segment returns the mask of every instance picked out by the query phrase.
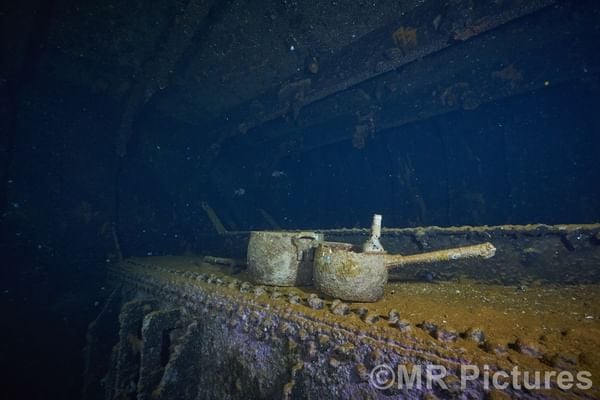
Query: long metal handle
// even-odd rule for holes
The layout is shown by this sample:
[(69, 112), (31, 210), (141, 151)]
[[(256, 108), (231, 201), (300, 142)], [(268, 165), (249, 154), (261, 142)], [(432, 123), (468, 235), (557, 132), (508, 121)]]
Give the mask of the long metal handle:
[(495, 255), (496, 249), (491, 243), (487, 242), (482, 244), (455, 248), (442, 250), (426, 253), (405, 256), (403, 255), (393, 255), (385, 256), (385, 264), (388, 269), (414, 264), (424, 264), (470, 258), (480, 258), (487, 259), (492, 257)]

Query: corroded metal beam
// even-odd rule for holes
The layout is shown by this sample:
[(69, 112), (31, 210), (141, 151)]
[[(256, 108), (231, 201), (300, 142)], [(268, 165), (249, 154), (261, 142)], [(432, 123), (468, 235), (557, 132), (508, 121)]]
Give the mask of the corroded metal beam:
[[(238, 139), (245, 148), (279, 148), (281, 156), (351, 139), (355, 147), (361, 147), (376, 133), (456, 110), (474, 110), (483, 104), (580, 79), (590, 79), (590, 71), (583, 66), (596, 64), (595, 55), (588, 52), (589, 44), (600, 39), (593, 22), (600, 13), (598, 6), (583, 14), (564, 5), (546, 9), (535, 15), (474, 38), (467, 43), (453, 47), (359, 85), (352, 89), (307, 106), (294, 124), (279, 121), (266, 125), (255, 135), (246, 139)], [(568, 54), (580, 54), (581, 62), (576, 63), (565, 57), (564, 48), (557, 48), (556, 43), (569, 43)], [(518, 42), (518, 51), (514, 50)]]
[(353, 87), (361, 83), (489, 31), (521, 17), (538, 11), (554, 4), (555, 0), (539, 0), (533, 1), (513, 0), (508, 2), (484, 2), (458, 1), (450, 2), (440, 9), (439, 3), (431, 2), (425, 3), (402, 15), (389, 24), (359, 39), (340, 52), (321, 62), (318, 74), (308, 77), (301, 73), (290, 78), (287, 83), (249, 102), (243, 104), (227, 113), (227, 118), (213, 122), (219, 127), (212, 135), (218, 143), (231, 135), (243, 134), (266, 123), (287, 115), (298, 116), (301, 108)]

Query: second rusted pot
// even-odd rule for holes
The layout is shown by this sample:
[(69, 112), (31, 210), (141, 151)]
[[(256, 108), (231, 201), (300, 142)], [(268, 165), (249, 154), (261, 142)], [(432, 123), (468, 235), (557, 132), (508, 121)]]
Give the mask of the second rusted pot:
[(405, 256), (400, 254), (393, 255), (387, 254), (383, 251), (371, 252), (358, 252), (350, 244), (330, 242), (323, 242), (316, 248), (314, 266), (314, 284), (324, 294), (344, 300), (360, 302), (373, 302), (382, 298), (384, 293), (384, 287), (388, 279), (388, 269), (410, 265), (436, 263), (471, 258), (481, 258), (486, 259), (494, 256), (496, 249), (491, 243), (486, 243)]
[(348, 301), (365, 302), (373, 302), (382, 298), (388, 277), (388, 272), (384, 262), (385, 253), (360, 253), (354, 250), (352, 245), (344, 243), (328, 242), (322, 242), (316, 249), (314, 265), (314, 283), (318, 290), (326, 295)]

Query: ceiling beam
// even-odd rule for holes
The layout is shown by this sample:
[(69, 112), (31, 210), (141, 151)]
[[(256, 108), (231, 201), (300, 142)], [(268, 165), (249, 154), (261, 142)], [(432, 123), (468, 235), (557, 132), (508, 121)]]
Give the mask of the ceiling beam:
[(329, 97), (427, 56), (461, 43), (505, 24), (553, 5), (556, 0), (515, 0), (503, 2), (475, 2), (463, 0), (446, 3), (441, 9), (439, 2), (427, 2), (400, 16), (393, 22), (364, 36), (328, 59), (321, 61), (316, 74), (304, 71), (290, 78), (287, 83), (270, 91), (227, 112), (225, 116), (211, 123), (215, 128), (209, 135), (218, 146), (230, 137), (248, 134), (253, 130), (269, 122), (285, 116), (296, 119), (304, 107)]

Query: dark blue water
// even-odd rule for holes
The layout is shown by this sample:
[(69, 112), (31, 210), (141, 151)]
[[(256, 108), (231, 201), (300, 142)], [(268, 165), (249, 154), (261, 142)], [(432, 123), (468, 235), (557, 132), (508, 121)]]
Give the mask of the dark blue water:
[[(382, 213), (385, 227), (584, 223), (600, 222), (600, 61), (598, 53), (599, 20), (584, 18), (592, 35), (579, 37), (575, 43), (556, 43), (551, 54), (528, 54), (506, 53), (500, 69), (517, 59), (522, 71), (547, 59), (554, 60), (534, 77), (541, 83), (546, 75), (565, 77), (499, 98), (435, 113), (390, 128), (379, 126), (363, 141), (350, 135), (340, 139), (343, 124), (353, 124), (355, 114), (346, 115), (339, 127), (335, 121), (306, 128), (288, 115), (242, 135), (234, 129), (229, 137), (217, 139), (218, 122), (227, 119), (227, 113), (205, 123), (186, 121), (162, 110), (165, 101), (189, 95), (181, 83), (141, 105), (133, 123), (125, 158), (115, 153), (129, 86), (116, 97), (107, 94), (105, 75), (117, 74), (130, 83), (143, 79), (139, 73), (110, 59), (104, 63), (89, 61), (75, 48), (61, 48), (52, 39), (70, 18), (54, 1), (38, 8), (32, 1), (4, 15), (18, 14), (33, 27), (22, 33), (17, 19), (7, 26), (15, 32), (1, 47), (6, 64), (0, 74), (1, 163), (0, 184), (0, 314), (3, 320), (0, 342), (2, 398), (78, 398), (81, 389), (82, 357), (86, 326), (98, 312), (107, 295), (106, 266), (115, 263), (119, 256), (175, 254), (201, 250), (215, 230), (201, 204), (209, 203), (228, 230), (272, 229), (271, 219), (283, 229), (368, 227), (372, 213)], [(278, 140), (277, 131), (294, 125), (297, 136), (293, 141)], [(598, 11), (591, 2), (582, 2), (580, 10), (568, 8), (566, 20), (573, 22), (571, 13)], [(82, 78), (67, 82), (57, 71), (79, 65), (67, 74), (81, 74)], [(188, 79), (188, 69), (175, 65), (174, 79)], [(209, 15), (209, 21), (220, 21), (228, 11), (219, 9)], [(109, 41), (127, 41), (127, 32), (116, 32)], [(231, 32), (222, 42), (229, 41), (245, 32)], [(381, 114), (382, 119), (393, 119), (393, 108)], [(210, 93), (204, 101), (219, 100), (220, 93)], [(310, 25), (311, 21), (294, 20), (294, 26)], [(315, 103), (307, 116), (325, 106)], [(153, 18), (160, 18), (160, 10), (152, 11)], [(289, 36), (281, 40), (289, 48)], [(273, 87), (282, 79), (273, 77)], [(339, 108), (351, 106), (342, 101)], [(337, 140), (318, 140), (331, 136)]]

